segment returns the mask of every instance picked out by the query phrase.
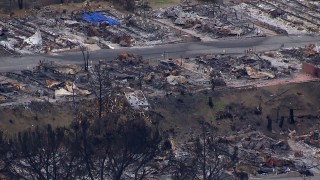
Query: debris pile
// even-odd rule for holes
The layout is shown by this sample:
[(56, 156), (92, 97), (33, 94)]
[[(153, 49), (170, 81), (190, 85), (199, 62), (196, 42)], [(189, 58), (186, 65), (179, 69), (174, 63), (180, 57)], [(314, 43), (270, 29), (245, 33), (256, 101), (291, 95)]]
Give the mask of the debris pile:
[(130, 105), (135, 109), (141, 109), (146, 110), (150, 109), (150, 105), (146, 98), (144, 94), (141, 90), (136, 90), (138, 91), (133, 91), (125, 92), (125, 96)]
[(172, 20), (170, 21), (177, 26), (190, 29), (205, 35), (208, 35), (215, 38), (230, 37), (248, 36), (252, 36), (261, 35), (256, 33), (256, 29), (251, 24), (249, 20), (242, 17), (238, 16), (238, 12), (231, 8), (227, 6), (223, 6), (215, 4), (208, 5), (184, 6), (178, 6), (165, 9), (161, 9), (158, 11), (154, 12), (154, 17), (159, 18)]
[[(165, 27), (160, 23), (148, 18), (138, 17), (133, 14), (127, 15), (109, 7), (100, 7), (96, 13), (94, 10), (89, 14), (85, 14), (80, 10), (76, 10), (69, 13), (67, 11), (60, 13), (58, 9), (47, 7), (43, 7), (32, 11), (31, 15), (24, 17), (5, 19), (0, 19), (0, 44), (10, 50), (22, 53), (42, 53), (57, 52), (73, 50), (79, 50), (81, 45), (93, 50), (108, 48), (116, 48), (120, 46), (128, 47), (133, 46), (155, 45), (159, 44), (185, 41), (189, 41), (191, 38), (186, 38), (184, 33), (177, 33), (175, 29), (169, 27)], [(92, 18), (94, 21), (92, 24)]]
[[(308, 144), (304, 145), (299, 142), (300, 137), (294, 136), (295, 141), (291, 139), (285, 140), (280, 140), (278, 141), (264, 135), (260, 132), (254, 131), (248, 129), (248, 130), (239, 131), (237, 134), (218, 138), (218, 142), (226, 144), (232, 147), (236, 146), (238, 149), (238, 154), (239, 162), (236, 169), (240, 170), (245, 171), (250, 174), (255, 175), (261, 174), (262, 175), (273, 174), (275, 175), (292, 172), (297, 172), (304, 175), (308, 175), (313, 174), (311, 171), (317, 172), (319, 170), (317, 166), (311, 167), (315, 164), (318, 165), (319, 161), (313, 154), (318, 152), (319, 150), (308, 146)], [(301, 136), (305, 139), (314, 139), (318, 137), (317, 130), (309, 135), (305, 136)], [(312, 154), (304, 156), (304, 152), (312, 153)], [(316, 142), (319, 144), (317, 138)], [(310, 162), (314, 162), (311, 165)]]
[(178, 42), (183, 40), (183, 36), (181, 36), (185, 34), (178, 33), (173, 29), (156, 22), (151, 19), (133, 16), (128, 16), (124, 22), (125, 26), (123, 27), (125, 28), (129, 31), (134, 32), (133, 36), (134, 36), (137, 42), (137, 45), (146, 45), (159, 44), (177, 41)]
[[(249, 127), (247, 129), (239, 131), (235, 134), (226, 136), (222, 136), (211, 139), (217, 146), (224, 147), (225, 151), (229, 153), (237, 161), (236, 168), (228, 170), (233, 173), (242, 172), (253, 176), (262, 178), (263, 176), (270, 175), (277, 177), (276, 175), (285, 174), (289, 173), (307, 176), (312, 176), (319, 171), (319, 155), (318, 157), (319, 149), (310, 146), (300, 141), (285, 138), (278, 140), (269, 137), (263, 134), (262, 132), (254, 130)], [(190, 155), (188, 150), (194, 146), (192, 141), (180, 144), (177, 148), (173, 150), (177, 158), (184, 158)], [(233, 154), (235, 149), (237, 150), (236, 157)], [(302, 154), (300, 157), (298, 152)]]
[(47, 101), (66, 100), (63, 96), (74, 96), (77, 98), (81, 98), (90, 94), (88, 81), (82, 81), (86, 78), (81, 71), (80, 67), (73, 65), (65, 65), (59, 64), (52, 62), (40, 61), (38, 66), (31, 70), (24, 70), (19, 73), (10, 72), (4, 73), (0, 75), (0, 96), (3, 97), (1, 103), (9, 104), (12, 103), (28, 103), (32, 101)]
[(141, 63), (142, 63), (142, 56), (133, 54), (130, 54), (126, 52), (123, 52), (118, 55), (118, 57), (113, 61), (117, 62), (133, 65), (137, 65)]
[(275, 78), (274, 71), (275, 73), (275, 69), (272, 69), (272, 67), (271, 62), (268, 61), (264, 59), (252, 56), (245, 56), (238, 58), (230, 57), (226, 56), (224, 57), (206, 58), (206, 60), (211, 67), (214, 68), (214, 73), (220, 72), (221, 76), (223, 74), (231, 73), (228, 75), (230, 75), (237, 79), (242, 78), (258, 79), (263, 78)]
[(319, 47), (314, 44), (309, 44), (304, 47), (298, 48), (285, 49), (281, 50), (281, 53), (286, 57), (293, 57), (301, 59), (301, 61), (306, 62), (313, 63), (318, 65), (319, 63), (319, 59), (320, 55), (319, 51)]
[(320, 63), (319, 59), (320, 59), (319, 47), (314, 44), (310, 44), (300, 48), (285, 49), (281, 50), (281, 54), (286, 58), (295, 58), (299, 59), (302, 63), (302, 72), (309, 74), (316, 77), (320, 77), (320, 70), (319, 65), (320, 67)]
[[(99, 64), (107, 68), (109, 78), (112, 79), (112, 84), (120, 89), (129, 87), (135, 90), (137, 89), (141, 90), (148, 96), (161, 96), (175, 94), (181, 94), (194, 93), (206, 90), (215, 90), (215, 88), (221, 89), (229, 87), (237, 88), (242, 87), (253, 87), (263, 82), (271, 81), (275, 81), (279, 79), (288, 78), (301, 69), (301, 62), (293, 59), (284, 53), (290, 51), (300, 54), (298, 50), (289, 50), (285, 49), (283, 53), (272, 52), (268, 52), (261, 54), (251, 52), (241, 56), (215, 55), (209, 55), (199, 56), (192, 58), (166, 59), (154, 61), (154, 63), (150, 63), (150, 60), (143, 59), (142, 56), (125, 52), (120, 53), (113, 61), (100, 61)], [(78, 96), (90, 94), (89, 76), (79, 66), (58, 64), (53, 62), (40, 61), (38, 66), (33, 69), (33, 71), (25, 70), (20, 73), (6, 73), (3, 75), (12, 80), (12, 83), (19, 83), (31, 94), (44, 94), (44, 96), (52, 98), (58, 96)], [(13, 89), (6, 79), (3, 84), (3, 92), (17, 93), (18, 88)], [(314, 53), (315, 46), (310, 46), (300, 51), (310, 54)], [(39, 90), (36, 86), (42, 87), (43, 92), (39, 93), (33, 92)], [(90, 72), (95, 72), (92, 66)], [(228, 116), (222, 113), (220, 117)], [(5, 94), (0, 94), (1, 95), (6, 97)]]
[(288, 77), (291, 73), (298, 72), (294, 67), (302, 65), (300, 63), (289, 65), (285, 63), (281, 63), (278, 58), (271, 58), (264, 55), (260, 55), (255, 53), (251, 53), (244, 56), (237, 56), (215, 55), (211, 55), (201, 56), (184, 60), (182, 64), (179, 60), (174, 61), (177, 65), (183, 64), (182, 67), (192, 72), (200, 75), (204, 78), (211, 83), (211, 86), (222, 86), (232, 84), (239, 84), (243, 83), (248, 84), (248, 81), (276, 79)]
[(245, 10), (253, 18), (255, 22), (259, 22), (258, 24), (263, 26), (263, 27), (283, 34), (286, 32), (289, 34), (314, 33), (319, 33), (319, 29), (320, 21), (319, 11), (315, 8), (307, 1), (302, 1), (296, 0), (283, 2), (282, 0), (264, 0), (262, 1), (247, 1), (235, 7), (238, 10)]

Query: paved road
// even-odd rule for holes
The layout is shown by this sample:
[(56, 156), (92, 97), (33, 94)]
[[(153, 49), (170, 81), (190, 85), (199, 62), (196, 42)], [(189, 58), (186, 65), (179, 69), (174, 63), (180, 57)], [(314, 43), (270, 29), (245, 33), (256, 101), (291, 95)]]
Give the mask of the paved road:
[(305, 178), (299, 176), (297, 177), (280, 177), (264, 178), (250, 178), (250, 180), (319, 180), (320, 178), (320, 176), (305, 177)]
[[(299, 36), (279, 36), (255, 38), (251, 39), (224, 40), (220, 40), (209, 42), (196, 42), (180, 44), (174, 44), (150, 47), (137, 48), (109, 49), (94, 51), (90, 53), (90, 60), (97, 61), (100, 59), (114, 59), (120, 52), (125, 51), (141, 55), (145, 58), (149, 58), (153, 59), (158, 58), (163, 58), (164, 51), (169, 58), (177, 58), (181, 56), (185, 57), (189, 57), (204, 54), (219, 54), (225, 52), (228, 54), (242, 54), (247, 48), (253, 48), (257, 51), (275, 50), (280, 48), (282, 44), (285, 47), (300, 47), (310, 43), (320, 43), (320, 36), (310, 36), (303, 35)], [(64, 63), (81, 64), (83, 60), (82, 57), (81, 52), (70, 52), (68, 53), (61, 53), (57, 55), (26, 55), (22, 57), (0, 57), (0, 72), (13, 71), (34, 67), (39, 61), (40, 59), (53, 60)]]

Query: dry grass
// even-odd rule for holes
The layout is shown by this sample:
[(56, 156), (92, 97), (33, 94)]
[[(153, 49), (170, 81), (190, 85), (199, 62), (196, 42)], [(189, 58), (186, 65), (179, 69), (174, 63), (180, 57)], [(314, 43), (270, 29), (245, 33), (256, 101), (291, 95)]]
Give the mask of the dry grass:
[(25, 106), (5, 107), (0, 107), (0, 128), (5, 134), (9, 135), (13, 135), (19, 132), (27, 129), (31, 129), (37, 126), (45, 126), (50, 123), (53, 127), (60, 127), (69, 126), (69, 125), (73, 119), (73, 116), (71, 112), (71, 106), (64, 104), (58, 105), (49, 105), (45, 103), (34, 103), (33, 105), (27, 108)]
[[(320, 96), (317, 90), (319, 86), (317, 81), (308, 83), (281, 85), (272, 86), (249, 90), (235, 90), (210, 92), (206, 94), (191, 95), (186, 95), (176, 98), (172, 96), (161, 101), (161, 106), (156, 105), (156, 111), (160, 112), (165, 118), (161, 123), (162, 129), (167, 129), (174, 128), (181, 138), (186, 137), (189, 131), (196, 131), (200, 129), (200, 125), (196, 121), (202, 118), (217, 128), (217, 134), (222, 135), (228, 134), (235, 132), (232, 127), (237, 131), (246, 128), (250, 125), (272, 137), (281, 137), (280, 132), (290, 129), (296, 129), (299, 135), (310, 131), (310, 127), (320, 128), (320, 124), (319, 119), (307, 118), (298, 118), (298, 116), (310, 115), (314, 116), (318, 116), (320, 111)], [(225, 107), (233, 103), (232, 115), (236, 115), (233, 120), (229, 119), (216, 120), (216, 114)], [(296, 124), (288, 124), (289, 108), (295, 109), (294, 113), (296, 120)], [(279, 118), (284, 115), (285, 119), (283, 129), (279, 129), (279, 120), (277, 120), (277, 108), (280, 107), (279, 114)], [(259, 103), (260, 95), (262, 98), (262, 115), (257, 115), (253, 112)], [(267, 116), (270, 116), (273, 122), (273, 132), (267, 131)], [(214, 106), (212, 109), (208, 105), (208, 97), (212, 97)], [(287, 92), (278, 97), (278, 95), (285, 91)]]

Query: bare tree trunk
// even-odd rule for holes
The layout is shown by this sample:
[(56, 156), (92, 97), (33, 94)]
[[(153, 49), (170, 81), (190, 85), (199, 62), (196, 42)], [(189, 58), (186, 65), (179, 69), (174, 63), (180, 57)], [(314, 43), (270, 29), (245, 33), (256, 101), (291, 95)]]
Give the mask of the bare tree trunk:
[(11, 12), (12, 10), (12, 0), (9, 0), (9, 8)]
[(102, 79), (101, 75), (102, 77), (101, 70), (101, 64), (99, 64), (98, 74), (99, 88), (99, 123), (100, 123), (102, 115)]
[(295, 123), (294, 118), (294, 110), (292, 109), (290, 109), (290, 117), (289, 115), (290, 122), (289, 120), (290, 124), (294, 124)]
[(23, 0), (18, 0), (18, 5), (19, 9), (23, 9)]
[(75, 107), (75, 95), (74, 88), (74, 84), (72, 82), (72, 96), (73, 100), (72, 98), (73, 102), (73, 107)]
[(203, 168), (202, 166), (203, 170), (202, 168), (203, 172), (203, 180), (206, 180), (206, 141), (205, 143), (206, 139), (206, 134), (204, 124), (204, 122), (202, 122), (203, 124), (202, 123), (203, 138)]
[(88, 49), (87, 48), (87, 53), (86, 64), (86, 68), (88, 71), (89, 65), (89, 60), (90, 54)]
[(50, 179), (49, 166), (50, 166), (49, 162), (49, 158), (50, 159), (48, 154), (45, 156), (47, 156), (46, 159), (46, 179)]
[(87, 137), (86, 132), (82, 132), (84, 133), (83, 142), (84, 140), (84, 155), (86, 166), (88, 173), (89, 176), (91, 180), (94, 180), (91, 169), (90, 160), (90, 158), (88, 154), (87, 145)]
[(105, 157), (103, 157), (100, 168), (100, 179), (103, 180), (104, 180), (104, 164), (106, 159), (106, 155)]

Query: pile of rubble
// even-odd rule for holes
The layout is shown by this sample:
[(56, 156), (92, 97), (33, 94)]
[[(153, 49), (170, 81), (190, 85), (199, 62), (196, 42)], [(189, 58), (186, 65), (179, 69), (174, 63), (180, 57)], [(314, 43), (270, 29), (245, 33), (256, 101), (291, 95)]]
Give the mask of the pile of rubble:
[(109, 62), (103, 62), (112, 68), (111, 74), (116, 84), (120, 85), (123, 87), (130, 87), (134, 89), (141, 89), (150, 96), (156, 96), (174, 93), (185, 93), (196, 92), (209, 89), (214, 89), (215, 87), (232, 85), (236, 82), (243, 85), (249, 82), (258, 83), (263, 80), (265, 81), (275, 79), (288, 78), (293, 73), (298, 72), (298, 66), (301, 66), (301, 63), (287, 65), (287, 63), (281, 62), (280, 58), (274, 57), (270, 57), (270, 53), (266, 55), (259, 55), (255, 53), (251, 53), (243, 56), (209, 55), (192, 58), (169, 59), (159, 60), (157, 64), (151, 65), (148, 60), (143, 60), (141, 56), (130, 54), (123, 52), (111, 63)]
[(309, 44), (304, 47), (298, 48), (289, 49), (285, 49), (281, 50), (281, 52), (284, 56), (289, 57), (295, 57), (301, 60), (302, 61), (310, 63), (317, 65), (320, 65), (319, 57), (320, 58), (319, 48), (317, 45), (313, 44)]
[(57, 52), (73, 50), (79, 50), (81, 45), (86, 47), (90, 50), (94, 50), (108, 48), (119, 48), (119, 46), (129, 47), (134, 46), (154, 45), (168, 43), (186, 41), (191, 39), (185, 38), (183, 33), (176, 32), (176, 30), (169, 27), (165, 27), (161, 24), (151, 19), (147, 18), (138, 17), (133, 14), (128, 15), (115, 10), (109, 7), (99, 8), (95, 13), (101, 16), (119, 20), (119, 24), (111, 25), (107, 22), (92, 23), (88, 22), (83, 19), (83, 11), (79, 10), (75, 10), (69, 13), (67, 11), (59, 12), (55, 8), (44, 7), (39, 9), (34, 9), (31, 14), (25, 17), (19, 18), (12, 17), (8, 19), (0, 19), (0, 44), (10, 50), (22, 53), (42, 53)]
[[(154, 63), (150, 63), (150, 60), (143, 59), (140, 55), (131, 54), (126, 52), (122, 52), (112, 61), (102, 61), (98, 64), (108, 68), (108, 75), (114, 85), (121, 89), (129, 87), (134, 90), (142, 90), (148, 96), (162, 96), (172, 94), (183, 94), (200, 92), (200, 91), (218, 88), (233, 87), (251, 86), (274, 79), (290, 78), (292, 74), (298, 73), (301, 68), (301, 62), (290, 59), (283, 56), (277, 57), (282, 53), (272, 52), (268, 52), (261, 54), (251, 52), (241, 56), (215, 55), (208, 55), (191, 58), (168, 59), (158, 60)], [(68, 65), (65, 66), (50, 62), (41, 61), (37, 67), (33, 71), (27, 70), (17, 73), (9, 73), (3, 74), (11, 79), (16, 80), (11, 83), (16, 83), (20, 82), (23, 87), (25, 86), (28, 91), (39, 90), (36, 86), (44, 88), (42, 93), (51, 98), (60, 96), (83, 95), (90, 95), (89, 91), (90, 87), (87, 72), (80, 71), (81, 68)], [(13, 87), (9, 84), (6, 84), (7, 87)], [(93, 68), (90, 72), (96, 72)]]
[(316, 45), (314, 44), (310, 44), (300, 48), (286, 49), (282, 50), (281, 53), (285, 58), (298, 58), (302, 63), (302, 72), (311, 75), (315, 77), (320, 77), (320, 66), (319, 57), (320, 59), (319, 47)]
[(137, 42), (137, 45), (159, 44), (174, 41), (182, 41), (182, 37), (181, 37), (183, 34), (176, 33), (175, 30), (169, 27), (164, 26), (161, 24), (155, 22), (150, 19), (140, 17), (130, 16), (122, 23), (124, 24), (123, 28), (125, 28), (129, 31), (135, 32), (135, 38)]
[[(319, 149), (309, 146), (308, 143), (313, 142), (311, 146), (319, 147), (319, 134), (317, 130), (313, 131), (310, 134), (296, 137), (295, 132), (290, 132), (288, 139), (278, 140), (269, 137), (258, 131), (253, 131), (248, 128), (248, 129), (241, 131), (234, 135), (222, 137), (218, 138), (218, 142), (226, 144), (232, 147), (238, 147), (238, 153), (239, 162), (236, 169), (243, 171), (247, 171), (247, 173), (254, 175), (262, 174), (263, 175), (272, 174), (277, 175), (292, 172), (298, 172), (304, 175), (312, 175), (319, 172), (319, 156), (315, 155), (319, 152)], [(306, 144), (305, 144), (300, 140), (304, 140)]]
[(82, 97), (92, 94), (88, 89), (89, 88), (87, 75), (81, 73), (81, 68), (77, 66), (73, 65), (64, 65), (51, 62), (40, 61), (38, 66), (31, 70), (24, 70), (19, 73), (8, 72), (1, 74), (0, 79), (0, 96), (5, 98), (1, 98), (1, 104), (22, 103), (27, 103), (33, 101), (48, 101), (53, 102), (59, 100), (66, 100), (65, 97), (70, 96)]
[(318, 9), (313, 5), (306, 1), (292, 0), (285, 3), (281, 0), (265, 0), (261, 1), (247, 1), (239, 5), (235, 6), (236, 10), (245, 11), (253, 18), (254, 22), (258, 22), (258, 24), (264, 27), (273, 31), (279, 32), (283, 34), (286, 33), (290, 34), (313, 33), (319, 33), (320, 18)]
[(181, 6), (172, 7), (165, 9), (161, 9), (153, 13), (155, 18), (168, 19), (174, 24), (181, 27), (190, 29), (203, 34), (207, 34), (215, 38), (227, 37), (238, 36), (253, 36), (262, 35), (257, 33), (256, 29), (251, 24), (249, 20), (241, 16), (233, 9), (231, 7), (214, 4), (209, 5)]
[[(301, 62), (295, 62), (296, 64), (289, 64), (281, 62), (280, 58), (275, 57), (273, 58), (269, 57), (266, 55), (260, 55), (255, 53), (251, 53), (243, 56), (210, 55), (202, 56), (197, 57), (183, 60), (182, 67), (190, 71), (198, 74), (209, 81), (216, 86), (222, 86), (235, 83), (236, 82), (248, 83), (248, 81), (252, 81), (259, 82), (256, 80), (261, 80), (276, 79), (288, 77), (293, 73), (298, 72), (297, 67), (301, 66)], [(180, 66), (180, 60), (176, 60), (175, 63)]]
[(217, 76), (221, 76), (224, 74), (229, 74), (234, 80), (234, 78), (238, 79), (243, 78), (257, 79), (266, 78), (275, 78), (276, 69), (272, 66), (270, 61), (260, 58), (259, 56), (255, 57), (251, 55), (247, 56), (244, 56), (237, 58), (225, 56), (225, 57), (213, 57), (208, 56), (204, 59), (212, 69), (213, 68), (215, 69), (211, 72)]
[[(228, 152), (237, 162), (235, 168), (229, 171), (242, 172), (254, 177), (261, 177), (271, 175), (276, 178), (278, 175), (290, 173), (297, 176), (297, 174), (303, 176), (313, 176), (313, 174), (318, 174), (320, 168), (318, 167), (320, 162), (319, 155), (320, 150), (319, 148), (319, 132), (316, 130), (307, 135), (297, 136), (293, 132), (289, 133), (289, 137), (278, 140), (267, 136), (261, 132), (257, 131), (250, 127), (247, 128), (236, 133), (236, 134), (224, 136), (219, 136), (210, 140), (220, 147), (224, 147), (224, 152)], [(190, 149), (194, 148), (194, 144), (193, 140), (197, 138), (192, 138), (189, 140), (176, 145), (173, 139), (170, 139), (170, 143), (174, 152), (176, 157), (180, 158), (189, 156)], [(303, 140), (312, 139), (313, 145), (308, 145), (308, 142), (303, 142)], [(317, 148), (313, 146), (317, 144)], [(235, 149), (237, 153), (234, 155)]]
[(58, 27), (60, 26), (55, 26), (50, 29), (47, 24), (50, 20), (43, 22), (47, 22), (45, 24), (36, 17), (31, 16), (23, 18), (18, 19), (16, 18), (12, 18), (9, 20), (5, 20), (0, 21), (0, 24), (8, 30), (5, 32), (7, 39), (3, 41), (9, 49), (22, 53), (44, 53), (47, 51), (54, 49), (69, 49), (73, 48), (78, 45), (73, 42), (63, 38), (59, 32)]

